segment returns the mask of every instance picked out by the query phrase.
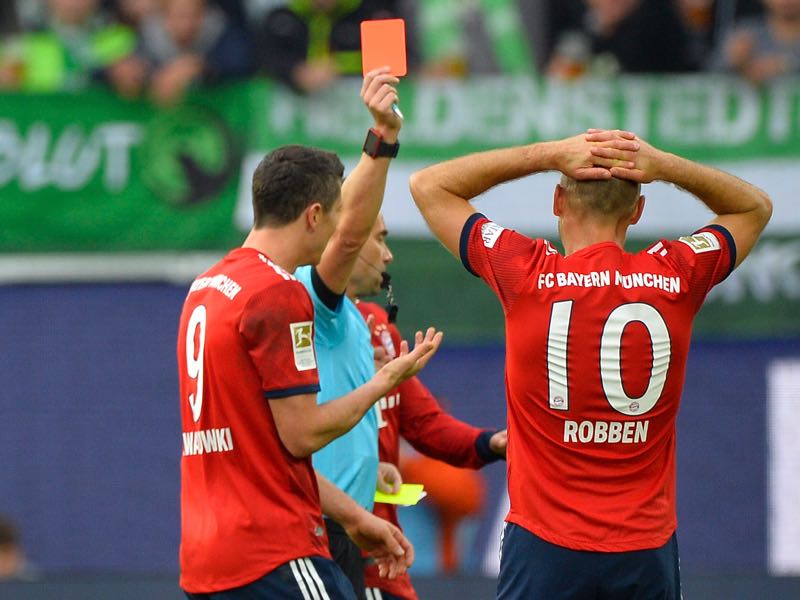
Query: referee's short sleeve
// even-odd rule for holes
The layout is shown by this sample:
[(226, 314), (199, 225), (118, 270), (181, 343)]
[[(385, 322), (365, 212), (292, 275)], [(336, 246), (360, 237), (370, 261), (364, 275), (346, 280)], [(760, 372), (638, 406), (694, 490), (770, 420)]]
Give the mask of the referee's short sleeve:
[(311, 266), (302, 266), (295, 271), (294, 275), (306, 289), (313, 303), (314, 311), (314, 319), (316, 334), (316, 344), (326, 347), (332, 347), (338, 344), (346, 334), (348, 323), (343, 312), (343, 302), (339, 302), (335, 309), (330, 308), (326, 302), (327, 298), (321, 298), (313, 282), (313, 271)]

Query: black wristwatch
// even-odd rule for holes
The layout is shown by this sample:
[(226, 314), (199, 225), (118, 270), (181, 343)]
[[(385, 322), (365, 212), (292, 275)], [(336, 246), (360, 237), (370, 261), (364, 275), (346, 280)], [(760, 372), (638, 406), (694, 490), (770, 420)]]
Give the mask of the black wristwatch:
[(399, 142), (391, 143), (384, 142), (380, 133), (373, 128), (369, 128), (363, 147), (363, 152), (373, 158), (384, 157), (393, 158), (397, 156), (400, 145)]

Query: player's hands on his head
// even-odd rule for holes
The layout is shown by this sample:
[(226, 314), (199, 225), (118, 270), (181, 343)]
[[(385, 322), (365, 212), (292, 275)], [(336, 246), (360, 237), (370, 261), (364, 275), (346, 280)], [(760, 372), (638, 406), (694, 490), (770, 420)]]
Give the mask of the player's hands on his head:
[[(617, 130), (611, 131), (591, 130), (586, 134), (582, 134), (561, 140), (553, 143), (555, 168), (564, 174), (577, 180), (596, 180), (609, 179), (612, 175), (609, 169), (612, 165), (633, 168), (633, 159), (640, 144), (633, 133)], [(595, 148), (603, 148), (605, 152), (601, 155), (593, 153)]]
[(382, 492), (388, 494), (395, 494), (399, 493), (402, 483), (402, 477), (398, 469), (394, 464), (386, 462), (380, 462), (378, 469), (377, 489)]
[(443, 332), (437, 332), (435, 328), (429, 327), (424, 335), (419, 330), (415, 336), (415, 345), (413, 351), (409, 351), (408, 341), (402, 340), (399, 355), (388, 363), (378, 372), (378, 376), (386, 377), (390, 388), (395, 387), (404, 381), (415, 375), (424, 368), (440, 346), (443, 336)]
[(507, 430), (504, 429), (493, 434), (489, 441), (489, 446), (491, 451), (500, 456), (506, 457), (507, 445)]
[(375, 120), (375, 126), (389, 144), (396, 141), (397, 134), (402, 126), (402, 120), (392, 109), (393, 104), (398, 103), (399, 99), (396, 86), (399, 82), (398, 78), (390, 74), (389, 66), (370, 71), (364, 77), (361, 90), (361, 97)]
[(359, 548), (369, 553), (378, 565), (380, 576), (392, 579), (404, 573), (413, 564), (414, 556), (413, 546), (396, 526), (362, 509), (359, 514), (359, 518), (353, 523), (345, 527), (346, 532)]
[[(599, 164), (607, 168), (613, 177), (630, 180), (640, 183), (649, 183), (658, 179), (664, 179), (661, 173), (666, 154), (634, 135), (633, 140), (639, 147), (634, 151), (620, 149), (606, 144), (614, 141), (614, 132), (595, 129), (589, 129), (586, 135), (587, 140), (595, 144), (591, 149), (591, 153)], [(621, 141), (632, 141), (626, 138)]]

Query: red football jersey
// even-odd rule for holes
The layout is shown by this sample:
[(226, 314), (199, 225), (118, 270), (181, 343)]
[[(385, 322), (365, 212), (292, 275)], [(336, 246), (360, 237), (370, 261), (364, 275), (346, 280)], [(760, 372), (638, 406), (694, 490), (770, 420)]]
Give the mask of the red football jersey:
[(319, 391), (313, 340), (313, 306), (304, 286), (254, 248), (238, 248), (192, 282), (181, 316), (177, 347), (183, 436), (183, 454), (181, 462), (181, 587), (191, 593), (206, 593), (229, 589), (250, 583), (290, 560), (311, 556), (329, 556), (317, 485), (310, 458), (294, 458), (281, 443), (267, 400)]
[[(477, 453), (476, 440), (482, 431), (459, 420), (443, 411), (429, 389), (417, 377), (412, 377), (390, 392), (377, 403), (379, 430), (379, 456), (381, 461), (397, 465), (399, 461), (399, 437), (403, 437), (416, 449), (424, 454), (458, 467), (479, 468), (486, 464)], [(356, 305), (365, 319), (372, 314), (375, 319), (372, 340), (373, 346), (383, 348), (390, 357), (394, 357), (400, 348), (401, 336), (395, 325), (389, 323), (386, 311), (375, 303), (359, 301)], [(416, 600), (417, 596), (407, 573), (392, 580), (379, 576), (377, 565), (369, 564), (365, 571), (366, 587), (375, 587), (405, 600)], [(376, 503), (373, 510), (374, 514), (391, 522), (399, 527), (396, 505)]]
[(617, 552), (663, 546), (676, 528), (675, 483), (675, 421), (681, 395), (693, 319), (710, 289), (728, 275), (735, 263), (735, 245), (726, 229), (714, 225), (675, 241), (661, 240), (640, 253), (630, 254), (612, 242), (598, 243), (564, 257), (547, 241), (530, 239), (476, 214), (466, 222), (461, 239), (461, 258), (468, 270), (484, 279), (500, 299), (505, 313), (508, 423), (508, 484), (511, 507), (507, 518), (549, 542), (577, 550)]

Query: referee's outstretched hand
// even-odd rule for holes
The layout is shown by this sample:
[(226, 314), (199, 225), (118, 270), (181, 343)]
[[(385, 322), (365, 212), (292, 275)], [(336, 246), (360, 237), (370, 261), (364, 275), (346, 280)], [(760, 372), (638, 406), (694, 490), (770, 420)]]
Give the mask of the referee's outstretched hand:
[(369, 553), (379, 567), (379, 576), (391, 579), (404, 573), (413, 564), (414, 556), (414, 550), (412, 545), (399, 529), (395, 525), (364, 510), (357, 521), (349, 527), (345, 528), (348, 535), (361, 549)]
[(418, 331), (415, 336), (415, 345), (413, 350), (409, 352), (408, 341), (402, 340), (399, 355), (380, 369), (376, 376), (386, 378), (390, 389), (398, 385), (421, 371), (439, 348), (443, 337), (443, 332), (437, 332), (435, 328), (429, 327), (425, 333)]

